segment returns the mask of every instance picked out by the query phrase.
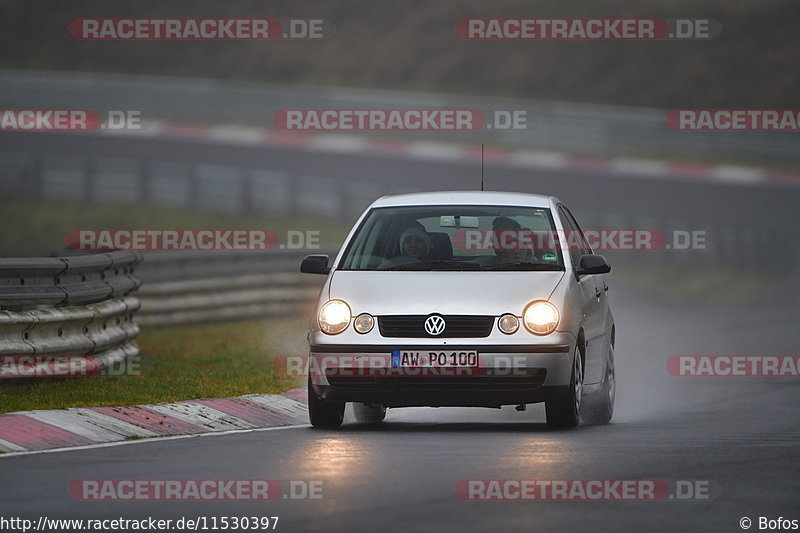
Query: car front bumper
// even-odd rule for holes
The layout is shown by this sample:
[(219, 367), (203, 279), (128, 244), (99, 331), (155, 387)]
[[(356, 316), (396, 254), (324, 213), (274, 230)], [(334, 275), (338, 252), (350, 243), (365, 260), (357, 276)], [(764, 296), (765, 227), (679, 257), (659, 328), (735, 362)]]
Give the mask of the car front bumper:
[[(495, 336), (481, 339), (386, 339), (379, 343), (341, 342), (357, 340), (351, 337), (343, 339), (313, 331), (310, 336), (309, 372), (313, 390), (318, 397), (329, 400), (379, 404), (389, 407), (430, 406), (470, 406), (495, 407), (542, 402), (565, 395), (569, 387), (575, 339), (571, 334), (556, 332), (535, 343), (498, 343), (505, 338)], [(393, 351), (426, 352), (477, 352), (479, 356), (478, 368), (421, 369), (417, 370), (391, 368), (391, 355)]]

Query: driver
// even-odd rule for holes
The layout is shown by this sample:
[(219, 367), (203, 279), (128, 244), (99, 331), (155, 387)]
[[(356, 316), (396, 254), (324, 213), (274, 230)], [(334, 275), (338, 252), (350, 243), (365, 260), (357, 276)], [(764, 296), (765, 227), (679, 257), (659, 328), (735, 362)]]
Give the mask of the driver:
[[(498, 217), (493, 221), (492, 228), (496, 243), (495, 251), (497, 264), (523, 263), (530, 262), (534, 259), (532, 250), (523, 248), (521, 236), (522, 228), (520, 224), (511, 218), (505, 217)], [(511, 242), (511, 247), (506, 249), (501, 246), (504, 241)], [(507, 232), (513, 233), (510, 239), (503, 239), (503, 234)]]

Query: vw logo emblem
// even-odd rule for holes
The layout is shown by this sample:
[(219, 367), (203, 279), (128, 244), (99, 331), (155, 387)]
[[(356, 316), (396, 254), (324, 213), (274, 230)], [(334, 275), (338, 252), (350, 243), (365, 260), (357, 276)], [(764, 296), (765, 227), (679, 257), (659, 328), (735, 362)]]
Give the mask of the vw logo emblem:
[(425, 320), (424, 324), (424, 328), (427, 333), (432, 336), (436, 336), (441, 334), (445, 329), (446, 324), (444, 318), (438, 315), (431, 315)]

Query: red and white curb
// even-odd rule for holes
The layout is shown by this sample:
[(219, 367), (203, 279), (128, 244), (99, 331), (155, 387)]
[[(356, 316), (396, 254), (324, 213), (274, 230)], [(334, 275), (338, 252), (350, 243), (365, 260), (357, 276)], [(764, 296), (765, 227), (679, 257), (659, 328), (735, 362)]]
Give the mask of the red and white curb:
[[(242, 126), (193, 124), (155, 121), (143, 125), (140, 130), (97, 130), (102, 135), (159, 137), (166, 139), (200, 141), (216, 144), (277, 147), (319, 152), (381, 156), (427, 161), (468, 162), (480, 161), (480, 147), (432, 141), (385, 140), (354, 134), (288, 132)], [(800, 186), (800, 174), (767, 168), (731, 165), (717, 165), (619, 157), (608, 158), (579, 156), (553, 151), (485, 147), (484, 159), (492, 164), (518, 168), (545, 170), (573, 170), (652, 179), (701, 181), (743, 185), (767, 184), (785, 186)]]
[(280, 394), (256, 394), (230, 398), (201, 399), (188, 401), (121, 407), (97, 407), (25, 411), (0, 415), (0, 451), (7, 453), (37, 451), (167, 436), (200, 434), (236, 430), (301, 425), (307, 424), (306, 391), (297, 389)]

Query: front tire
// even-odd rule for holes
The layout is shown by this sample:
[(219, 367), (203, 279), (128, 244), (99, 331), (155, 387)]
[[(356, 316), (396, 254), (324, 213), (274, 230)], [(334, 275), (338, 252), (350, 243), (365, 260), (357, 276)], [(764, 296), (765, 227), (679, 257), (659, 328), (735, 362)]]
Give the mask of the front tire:
[(606, 367), (606, 373), (600, 390), (590, 396), (587, 396), (583, 415), (583, 419), (586, 423), (596, 425), (606, 424), (610, 422), (613, 416), (616, 388), (614, 358), (614, 348), (612, 344), (609, 349)]
[(552, 428), (575, 428), (580, 422), (580, 411), (583, 393), (583, 366), (580, 351), (576, 344), (573, 356), (573, 362), (570, 383), (567, 393), (561, 398), (545, 402), (546, 416), (548, 426)]
[(314, 392), (309, 377), (308, 384), (308, 406), (310, 422), (313, 427), (324, 429), (334, 429), (340, 427), (344, 418), (345, 402), (340, 402), (328, 401), (318, 398)]

